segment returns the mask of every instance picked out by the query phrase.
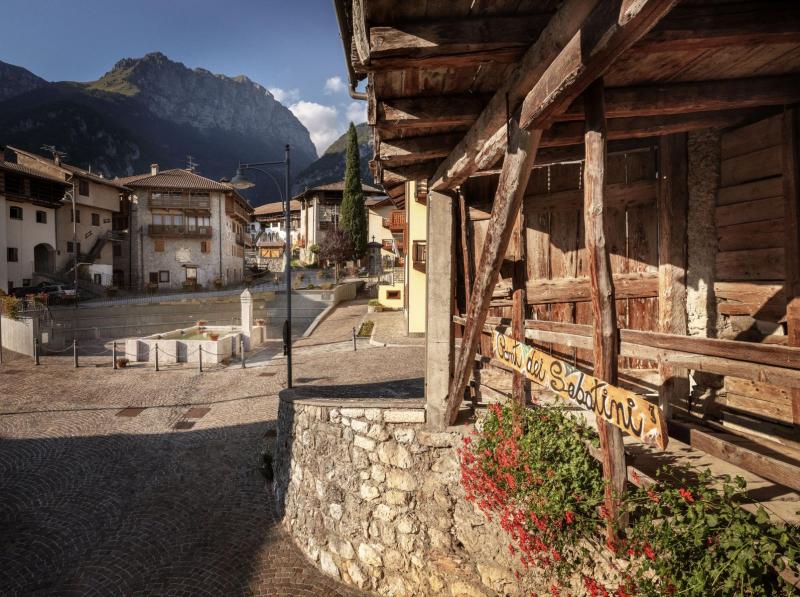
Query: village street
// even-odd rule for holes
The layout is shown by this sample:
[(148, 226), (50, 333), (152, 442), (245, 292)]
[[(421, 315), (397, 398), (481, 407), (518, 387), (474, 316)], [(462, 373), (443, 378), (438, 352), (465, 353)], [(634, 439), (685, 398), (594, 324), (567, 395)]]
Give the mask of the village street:
[[(19, 356), (0, 368), (0, 588), (0, 594), (189, 595), (354, 595), (354, 591), (325, 576), (308, 562), (276, 518), (271, 486), (261, 472), (263, 448), (274, 433), (279, 393), (286, 381), (283, 359), (265, 360), (243, 370), (236, 365), (199, 374), (195, 368), (180, 366), (159, 371), (140, 365), (113, 372), (107, 359), (83, 359), (81, 368), (73, 369), (70, 357), (45, 357), (39, 367)], [(362, 384), (382, 379), (403, 380), (402, 386), (421, 395), (423, 354), (419, 347), (378, 348), (363, 340), (357, 353), (347, 348), (352, 329), (366, 312), (366, 302), (360, 301), (339, 308), (308, 338), (297, 343), (294, 362), (296, 384)]]

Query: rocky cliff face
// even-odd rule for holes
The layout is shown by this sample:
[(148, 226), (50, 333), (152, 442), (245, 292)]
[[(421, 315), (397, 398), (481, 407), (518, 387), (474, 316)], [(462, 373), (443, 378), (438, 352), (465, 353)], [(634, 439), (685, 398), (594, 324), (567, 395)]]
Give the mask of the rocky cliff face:
[(172, 61), (157, 51), (138, 59), (127, 58), (120, 61), (105, 75), (95, 82), (90, 84), (91, 88), (130, 95), (142, 102), (159, 118), (205, 130), (221, 129), (247, 135), (257, 134), (276, 139), (283, 139), (292, 146), (294, 153), (306, 159), (316, 159), (316, 152), (307, 130), (291, 112), (274, 98), (268, 90), (244, 76), (232, 78), (202, 69), (190, 69), (181, 63)]
[[(9, 144), (35, 151), (43, 144), (52, 144), (67, 152), (70, 163), (101, 171), (108, 175), (126, 175), (146, 170), (150, 163), (157, 162), (163, 167), (184, 167), (189, 153), (200, 164), (199, 173), (215, 179), (234, 174), (238, 161), (282, 160), (285, 143), (291, 144), (295, 173), (304, 168), (317, 158), (309, 133), (296, 117), (264, 88), (244, 77), (231, 78), (201, 69), (190, 69), (157, 52), (141, 58), (121, 60), (99, 80), (88, 83), (48, 83), (29, 73), (27, 88), (21, 83), (15, 87), (18, 91), (0, 99), (0, 145)], [(4, 71), (23, 70), (0, 63), (0, 83)], [(25, 80), (17, 73), (14, 80)]]
[[(330, 146), (320, 158), (312, 163), (296, 176), (294, 186), (294, 192), (301, 192), (305, 188), (343, 180), (345, 170), (347, 133), (345, 133)], [(356, 126), (359, 149), (361, 179), (365, 184), (375, 185), (369, 166), (369, 162), (373, 157), (372, 133), (370, 128), (365, 122)]]
[(38, 88), (47, 85), (47, 81), (20, 67), (0, 62), (0, 101), (2, 101)]

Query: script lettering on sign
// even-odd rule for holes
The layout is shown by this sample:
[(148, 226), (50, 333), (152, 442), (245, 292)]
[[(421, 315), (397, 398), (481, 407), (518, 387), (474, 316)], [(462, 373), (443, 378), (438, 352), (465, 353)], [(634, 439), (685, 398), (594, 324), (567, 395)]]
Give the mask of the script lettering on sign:
[(572, 399), (588, 410), (646, 444), (664, 449), (668, 441), (667, 430), (658, 407), (635, 393), (619, 388), (585, 373), (567, 363), (520, 342), (496, 329), (493, 333), (493, 352), (497, 359), (534, 382), (550, 390), (561, 397)]

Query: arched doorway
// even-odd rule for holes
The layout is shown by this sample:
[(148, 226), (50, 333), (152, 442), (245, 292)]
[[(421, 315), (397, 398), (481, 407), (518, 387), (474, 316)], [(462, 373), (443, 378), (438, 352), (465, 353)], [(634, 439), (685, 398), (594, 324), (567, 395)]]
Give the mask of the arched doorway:
[(34, 271), (42, 273), (54, 273), (55, 269), (55, 249), (50, 245), (46, 243), (41, 243), (34, 246)]

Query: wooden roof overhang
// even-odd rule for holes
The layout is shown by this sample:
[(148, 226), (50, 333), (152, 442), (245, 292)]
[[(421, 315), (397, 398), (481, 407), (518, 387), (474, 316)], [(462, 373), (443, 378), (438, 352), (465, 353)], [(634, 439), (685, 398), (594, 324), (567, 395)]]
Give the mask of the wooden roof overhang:
[(386, 0), (336, 0), (354, 93), (357, 81), (367, 79), (368, 120), (375, 133), (374, 175), (392, 198), (401, 194), (405, 180), (430, 179), (433, 191), (455, 187), (474, 173), (497, 168), (505, 150), (507, 116), (520, 111), (522, 128), (544, 130), (535, 161), (545, 163), (582, 154), (584, 126), (581, 94), (596, 77), (604, 77), (608, 140), (623, 141), (703, 128), (732, 126), (800, 100), (800, 4), (784, 0), (739, 1), (731, 0), (500, 0), (479, 3), (472, 0), (421, 0), (413, 2)]

